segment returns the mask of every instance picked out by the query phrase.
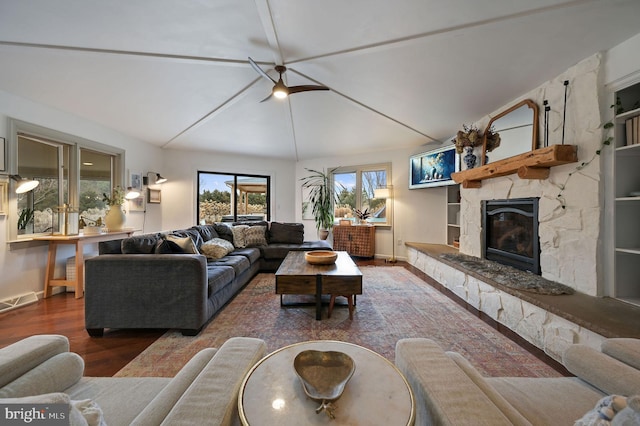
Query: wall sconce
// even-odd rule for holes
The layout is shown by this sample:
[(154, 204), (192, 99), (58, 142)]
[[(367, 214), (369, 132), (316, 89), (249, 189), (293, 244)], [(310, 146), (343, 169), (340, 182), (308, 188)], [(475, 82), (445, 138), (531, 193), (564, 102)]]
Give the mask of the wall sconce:
[(17, 185), (15, 191), (18, 194), (26, 193), (34, 189), (39, 185), (39, 181), (31, 179), (21, 177), (20, 175), (10, 175), (10, 178), (16, 181)]
[(128, 188), (127, 186), (127, 191), (125, 195), (125, 199), (130, 200), (137, 198), (142, 194), (136, 189), (129, 186)]
[(374, 197), (381, 199), (386, 199), (390, 200), (391, 208), (391, 224), (390, 222), (392, 233), (392, 256), (386, 261), (390, 263), (394, 263), (397, 261), (395, 255), (395, 237), (394, 216), (394, 209), (393, 186), (389, 184), (388, 186), (374, 189)]
[[(167, 181), (167, 179), (161, 176), (159, 173), (155, 172), (147, 172), (146, 176), (143, 177), (143, 185), (148, 186), (149, 184), (161, 184)], [(148, 175), (152, 175), (155, 174), (155, 181), (154, 183), (150, 183)]]

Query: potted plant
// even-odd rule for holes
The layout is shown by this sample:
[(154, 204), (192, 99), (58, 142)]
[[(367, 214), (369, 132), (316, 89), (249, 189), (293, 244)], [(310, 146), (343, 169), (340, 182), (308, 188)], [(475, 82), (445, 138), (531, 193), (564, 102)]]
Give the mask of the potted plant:
[(358, 217), (360, 224), (366, 224), (367, 219), (371, 216), (371, 214), (369, 208), (367, 208), (363, 210), (355, 209), (353, 210), (356, 217)]
[(337, 201), (336, 195), (331, 183), (330, 175), (335, 169), (335, 168), (325, 172), (309, 169), (305, 169), (312, 174), (301, 179), (303, 183), (302, 187), (309, 190), (308, 200), (311, 205), (314, 218), (320, 239), (326, 239), (330, 231), (334, 224), (334, 216), (333, 203)]
[[(452, 141), (456, 147), (456, 151), (459, 155), (465, 153), (463, 160), (468, 169), (474, 168), (477, 164), (477, 157), (474, 153), (474, 148), (483, 145), (483, 136), (475, 125), (469, 125), (463, 124), (463, 130), (458, 131), (455, 138)], [(493, 128), (488, 128), (484, 137), (486, 137), (487, 143), (486, 149), (488, 153), (500, 145), (500, 135), (494, 131)]]

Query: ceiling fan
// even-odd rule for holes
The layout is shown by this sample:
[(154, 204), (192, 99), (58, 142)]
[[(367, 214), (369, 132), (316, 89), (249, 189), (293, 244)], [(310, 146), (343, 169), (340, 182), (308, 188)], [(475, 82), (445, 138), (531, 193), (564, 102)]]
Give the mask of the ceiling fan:
[(249, 57), (249, 61), (251, 65), (258, 74), (274, 83), (271, 95), (261, 101), (263, 102), (273, 97), (280, 99), (285, 99), (288, 95), (307, 91), (330, 90), (328, 87), (320, 85), (304, 85), (287, 87), (283, 82), (282, 75), (287, 69), (284, 65), (276, 65), (275, 70), (280, 74), (279, 80), (277, 81), (271, 77)]

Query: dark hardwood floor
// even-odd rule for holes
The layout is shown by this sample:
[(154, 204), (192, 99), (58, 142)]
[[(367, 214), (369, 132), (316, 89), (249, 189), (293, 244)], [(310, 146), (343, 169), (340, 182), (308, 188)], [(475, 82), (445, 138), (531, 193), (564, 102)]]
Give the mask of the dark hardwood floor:
[[(84, 327), (84, 298), (76, 299), (73, 293), (60, 293), (32, 304), (0, 314), (0, 348), (32, 335), (41, 334), (59, 334), (67, 336), (70, 342), (70, 350), (79, 354), (85, 360), (85, 375), (96, 377), (111, 376), (121, 369), (161, 336), (167, 330), (110, 330), (101, 338), (93, 338), (88, 335)], [(405, 262), (394, 263), (398, 267), (405, 267), (453, 299), (504, 334), (562, 373), (567, 374), (562, 366), (512, 332), (458, 299), (449, 291), (420, 271)], [(382, 260), (356, 259), (358, 266), (386, 266), (391, 265)]]

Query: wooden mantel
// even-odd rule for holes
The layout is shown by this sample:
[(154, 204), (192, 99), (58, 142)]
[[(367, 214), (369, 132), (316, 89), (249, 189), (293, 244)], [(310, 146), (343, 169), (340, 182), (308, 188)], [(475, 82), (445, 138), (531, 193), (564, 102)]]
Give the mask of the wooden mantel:
[(547, 147), (538, 149), (522, 154), (501, 160), (476, 168), (470, 169), (455, 173), (451, 175), (455, 182), (461, 184), (463, 188), (480, 188), (482, 180), (509, 175), (515, 173), (522, 179), (545, 179), (549, 177), (550, 167), (577, 162), (577, 146), (573, 145), (554, 145)]

